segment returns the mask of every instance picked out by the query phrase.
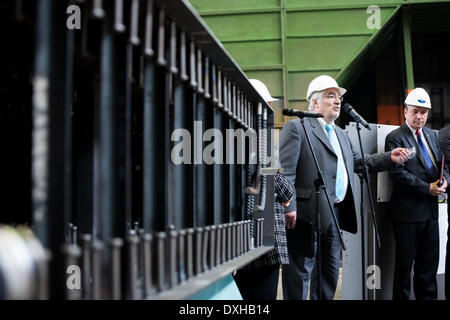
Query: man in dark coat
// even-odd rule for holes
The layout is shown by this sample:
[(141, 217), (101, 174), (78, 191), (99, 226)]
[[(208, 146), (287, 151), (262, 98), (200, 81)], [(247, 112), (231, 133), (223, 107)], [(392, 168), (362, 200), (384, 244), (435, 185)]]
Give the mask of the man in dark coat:
[[(446, 249), (445, 272), (445, 296), (447, 300), (450, 300), (450, 205), (448, 200), (450, 195), (450, 188), (447, 188), (447, 211), (448, 215), (447, 244)], [(450, 124), (440, 130), (438, 136), (440, 148), (445, 156), (445, 160), (448, 170), (450, 167)], [(447, 173), (449, 172), (447, 169)]]
[[(430, 98), (424, 89), (416, 88), (410, 92), (405, 101), (405, 123), (386, 137), (385, 150), (388, 151), (398, 147), (415, 148), (416, 156), (403, 164), (398, 164), (389, 172), (393, 182), (393, 188), (390, 205), (393, 224), (394, 237), (396, 242), (395, 265), (393, 291), (393, 300), (410, 300), (411, 270), (414, 262), (414, 292), (417, 300), (437, 299), (437, 285), (436, 276), (439, 260), (438, 196), (444, 193), (448, 183), (444, 180), (441, 186), (439, 182), (442, 155), (439, 147), (436, 133), (431, 129), (424, 127), (431, 105)], [(448, 172), (444, 177), (448, 180)]]
[[(322, 188), (316, 200), (315, 181), (318, 176), (311, 151), (306, 140), (306, 135), (298, 118), (287, 122), (280, 135), (280, 160), (285, 176), (295, 187), (294, 197), (287, 209), (286, 219), (289, 259), (290, 263), (283, 266), (282, 278), (284, 299), (306, 299), (310, 280), (310, 298), (330, 300), (334, 297), (339, 274), (340, 256), (339, 234)], [(333, 123), (340, 115), (342, 95), (347, 91), (339, 86), (331, 76), (323, 75), (312, 80), (308, 88), (307, 98), (310, 103), (310, 111), (321, 113), (324, 119), (305, 118), (305, 126), (310, 136), (313, 149), (324, 177), (324, 183), (331, 198), (333, 210), (342, 229), (356, 234), (357, 230), (354, 195), (354, 172), (361, 169), (362, 158), (352, 145), (346, 133)], [(369, 169), (374, 172), (385, 170), (395, 163), (404, 162), (409, 155), (406, 149), (399, 148), (390, 152), (365, 156)], [(316, 225), (317, 213), (320, 212), (320, 255), (321, 266), (319, 272), (314, 255), (317, 251), (315, 232), (311, 230), (311, 225)]]

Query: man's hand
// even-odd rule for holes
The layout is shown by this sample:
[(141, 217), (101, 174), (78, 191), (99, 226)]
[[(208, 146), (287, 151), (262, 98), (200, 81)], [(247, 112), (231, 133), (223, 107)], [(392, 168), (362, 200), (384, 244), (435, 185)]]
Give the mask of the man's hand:
[(444, 189), (444, 191), (445, 193), (448, 186), (447, 182), (445, 178), (443, 178), (443, 183), (440, 187)]
[(285, 213), (285, 217), (286, 227), (289, 229), (294, 229), (296, 224), (296, 215), (297, 217), (296, 211), (290, 211)]
[(437, 196), (442, 195), (445, 191), (446, 193), (447, 183), (444, 178), (444, 181), (441, 187), (438, 186), (439, 180), (436, 181), (430, 184), (429, 192), (428, 193), (433, 196)]
[(289, 206), (292, 199), (292, 196), (291, 199), (289, 201), (285, 202), (282, 203), (282, 205), (286, 208)]
[(399, 164), (403, 163), (408, 160), (409, 154), (409, 153), (408, 149), (398, 147), (400, 148), (396, 148), (391, 151), (391, 158), (392, 162)]

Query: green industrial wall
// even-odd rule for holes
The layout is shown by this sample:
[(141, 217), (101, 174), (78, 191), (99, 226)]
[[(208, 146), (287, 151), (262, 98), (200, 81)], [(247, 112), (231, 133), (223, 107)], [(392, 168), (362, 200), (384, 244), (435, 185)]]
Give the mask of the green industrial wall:
[[(394, 17), (399, 13), (402, 5), (449, 1), (398, 1), (374, 0), (370, 1), (352, 0), (190, 0), (190, 1), (249, 78), (257, 78), (266, 83), (272, 95), (280, 99), (273, 106), (275, 110), (275, 121), (279, 126), (285, 122), (280, 109), (287, 106), (305, 110), (307, 103), (305, 98), (308, 83), (317, 75), (328, 74), (337, 78), (341, 85), (348, 86), (367, 61), (363, 58), (367, 49), (380, 44), (380, 38), (386, 38)], [(373, 19), (373, 11), (367, 11), (370, 5), (377, 5), (380, 9), (380, 29), (370, 29), (367, 24), (369, 19)]]

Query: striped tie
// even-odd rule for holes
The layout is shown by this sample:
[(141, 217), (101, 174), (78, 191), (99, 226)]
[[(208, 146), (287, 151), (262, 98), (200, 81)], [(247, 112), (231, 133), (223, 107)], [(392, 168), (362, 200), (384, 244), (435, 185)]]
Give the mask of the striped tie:
[(416, 132), (418, 145), (422, 155), (426, 163), (427, 169), (428, 174), (433, 181), (435, 181), (438, 177), (438, 172), (430, 157), (429, 153), (423, 141), (421, 135), (421, 133), (418, 129)]

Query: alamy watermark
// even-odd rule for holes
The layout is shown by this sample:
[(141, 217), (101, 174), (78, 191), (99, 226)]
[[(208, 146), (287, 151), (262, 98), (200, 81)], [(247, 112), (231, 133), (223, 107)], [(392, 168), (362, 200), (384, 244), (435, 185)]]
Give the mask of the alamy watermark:
[[(71, 5), (67, 7), (66, 13), (69, 15), (66, 21), (66, 25), (69, 30), (76, 30), (74, 29), (81, 30), (81, 8), (77, 5)], [(381, 10), (379, 6), (375, 5), (371, 5), (367, 8), (366, 13), (370, 15), (366, 20), (366, 24), (367, 28), (371, 30), (376, 29), (381, 29)]]
[(381, 270), (379, 266), (377, 265), (371, 265), (367, 267), (366, 274), (368, 276), (366, 282), (367, 288), (371, 290), (376, 289), (381, 289)]
[(77, 5), (71, 5), (67, 7), (66, 13), (69, 15), (66, 21), (66, 25), (69, 30), (76, 30), (74, 29), (80, 30), (81, 28), (81, 10), (79, 6)]
[[(66, 13), (69, 15), (66, 21), (66, 25), (69, 30), (81, 30), (81, 8), (77, 5), (71, 5), (67, 7)], [(370, 15), (367, 19), (366, 24), (367, 28), (371, 30), (376, 29), (381, 29), (381, 10), (379, 6), (375, 5), (371, 5), (367, 8), (366, 13)]]
[[(257, 156), (258, 144), (260, 145), (260, 150), (265, 147), (255, 131), (251, 129), (246, 130), (240, 129), (225, 129), (225, 136), (221, 130), (214, 128), (210, 128), (203, 132), (203, 128), (202, 121), (194, 121), (193, 128), (193, 137), (189, 130), (181, 128), (174, 130), (171, 135), (171, 140), (174, 144), (171, 150), (171, 160), (174, 165), (187, 164), (205, 164), (209, 165), (216, 164), (257, 164), (258, 160)], [(270, 133), (270, 156), (265, 156), (266, 151), (260, 159), (260, 163), (264, 165), (275, 164), (274, 129), (261, 129), (262, 137), (265, 137)], [(246, 146), (246, 141), (248, 141), (248, 149)]]
[(66, 274), (68, 275), (66, 282), (66, 285), (69, 290), (80, 290), (81, 288), (81, 270), (79, 266), (77, 265), (69, 265), (66, 270)]
[[(81, 290), (81, 268), (77, 265), (69, 265), (66, 270), (67, 278), (66, 285), (69, 290)], [(366, 285), (369, 290), (377, 289), (381, 289), (381, 268), (377, 265), (371, 265), (367, 267), (366, 272), (367, 278)]]
[(369, 30), (377, 29), (381, 29), (381, 10), (379, 6), (375, 5), (372, 5), (367, 8), (366, 13), (371, 15), (367, 18), (366, 23), (366, 25)]

